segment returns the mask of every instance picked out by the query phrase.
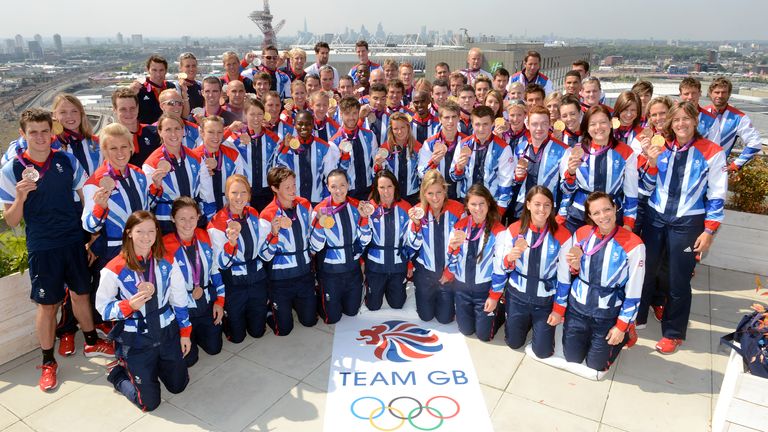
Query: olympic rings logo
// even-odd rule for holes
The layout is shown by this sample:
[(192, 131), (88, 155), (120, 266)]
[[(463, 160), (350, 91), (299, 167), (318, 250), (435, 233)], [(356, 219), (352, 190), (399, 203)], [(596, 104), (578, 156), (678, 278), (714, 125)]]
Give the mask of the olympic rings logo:
[[(461, 408), (459, 402), (448, 396), (439, 395), (431, 397), (424, 405), (418, 399), (408, 396), (399, 396), (392, 399), (387, 405), (381, 399), (371, 396), (365, 396), (355, 399), (350, 406), (350, 410), (353, 416), (361, 420), (367, 420), (373, 428), (379, 431), (395, 431), (403, 427), (406, 421), (414, 428), (421, 431), (432, 431), (436, 430), (442, 426), (445, 420), (456, 417), (460, 412)], [(454, 407), (453, 413), (449, 415), (445, 415), (438, 409), (430, 405), (435, 401), (443, 399), (452, 403)], [(373, 408), (368, 415), (362, 415), (356, 411), (357, 404), (365, 400), (370, 400), (375, 402), (379, 406)], [(399, 421), (392, 427), (383, 427), (375, 421), (380, 418), (386, 412)], [(425, 412), (437, 421), (434, 425), (429, 425), (419, 426), (413, 421)], [(411, 409), (407, 408), (400, 409), (394, 406), (401, 400), (408, 400), (413, 402), (415, 406)]]

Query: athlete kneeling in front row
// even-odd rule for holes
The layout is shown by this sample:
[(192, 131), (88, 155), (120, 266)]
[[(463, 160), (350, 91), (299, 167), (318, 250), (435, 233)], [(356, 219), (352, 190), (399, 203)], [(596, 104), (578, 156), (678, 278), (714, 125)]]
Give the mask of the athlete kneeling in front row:
[(102, 269), (100, 283), (96, 296), (96, 307), (105, 320), (118, 321), (109, 336), (115, 339), (117, 360), (109, 372), (108, 379), (115, 389), (144, 411), (153, 411), (161, 403), (159, 379), (171, 393), (181, 393), (190, 381), (183, 356), (189, 353), (191, 345), (190, 335), (192, 330), (188, 315), (184, 276), (173, 256), (166, 254), (160, 237), (160, 227), (154, 216), (146, 211), (136, 211), (128, 217), (123, 235), (121, 252)]
[(373, 206), (367, 202), (359, 202), (353, 198), (348, 197), (349, 183), (346, 171), (341, 169), (335, 169), (327, 176), (327, 188), (331, 195), (316, 206), (312, 215), (311, 247), (316, 256), (319, 285), (320, 314), (326, 324), (337, 323), (343, 315), (356, 316), (362, 303), (363, 280), (359, 259), (364, 248), (370, 243), (372, 234), (368, 219), (373, 212)]
[(571, 277), (565, 257), (571, 245), (571, 236), (565, 227), (556, 223), (553, 194), (546, 186), (537, 185), (532, 187), (526, 196), (520, 220), (514, 223), (498, 236), (494, 264), (492, 299), (498, 300), (504, 292), (506, 316), (505, 337), (506, 344), (514, 349), (522, 347), (529, 331), (533, 329), (532, 348), (538, 358), (548, 358), (554, 353), (555, 327), (561, 319), (552, 313), (554, 300), (558, 285), (569, 286)]
[(412, 211), (416, 213), (406, 237), (406, 244), (416, 251), (414, 277), (416, 307), (419, 318), (424, 321), (430, 321), (435, 317), (439, 323), (445, 324), (453, 321), (455, 316), (454, 293), (450, 284), (441, 284), (440, 280), (446, 265), (447, 242), (454, 226), (462, 216), (464, 209), (462, 204), (457, 201), (447, 199), (448, 191), (448, 184), (438, 169), (431, 169), (425, 174), (421, 184), (420, 198), (421, 202)]
[(488, 341), (494, 337), (496, 303), (491, 294), (494, 251), (497, 235), (505, 229), (499, 222), (500, 216), (496, 202), (487, 188), (480, 184), (475, 184), (467, 190), (466, 201), (467, 215), (456, 223), (448, 244), (447, 266), (440, 281), (446, 283), (454, 280), (456, 315), (459, 331), (465, 335), (477, 334), (478, 339)]
[(645, 247), (640, 238), (629, 230), (618, 226), (616, 220), (617, 208), (611, 196), (603, 192), (592, 192), (584, 202), (585, 213), (589, 224), (578, 229), (572, 238), (575, 245), (566, 255), (572, 273), (579, 275), (570, 286), (559, 285), (553, 312), (554, 316), (550, 323), (558, 324), (565, 313), (563, 344), (565, 359), (569, 362), (580, 363), (585, 360), (588, 367), (598, 371), (606, 371), (618, 356), (624, 344), (630, 340), (627, 330), (633, 326), (642, 290), (644, 275)]

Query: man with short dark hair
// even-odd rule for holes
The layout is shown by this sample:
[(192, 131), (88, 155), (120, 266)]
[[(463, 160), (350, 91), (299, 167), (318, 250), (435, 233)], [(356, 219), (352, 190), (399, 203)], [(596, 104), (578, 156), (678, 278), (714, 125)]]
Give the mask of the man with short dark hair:
[(435, 80), (439, 79), (443, 79), (447, 80), (450, 75), (450, 66), (445, 62), (438, 62), (435, 66)]
[(4, 219), (9, 226), (16, 227), (24, 218), (31, 288), (30, 298), (36, 303), (36, 331), (43, 355), (39, 388), (43, 391), (54, 390), (57, 385), (57, 363), (54, 356), (56, 317), (58, 308), (67, 293), (71, 297), (73, 311), (85, 336), (84, 354), (88, 357), (97, 355), (114, 357), (114, 345), (98, 338), (93, 321), (92, 309), (89, 298), (91, 294), (90, 277), (80, 218), (81, 205), (74, 198), (77, 193), (80, 203), (85, 202), (82, 191), (87, 175), (74, 156), (66, 152), (51, 150), (52, 120), (49, 112), (36, 108), (24, 110), (20, 118), (20, 131), (28, 145), (26, 151), (18, 154), (17, 158), (3, 166), (0, 176), (0, 200), (4, 205)]
[(358, 66), (362, 64), (367, 66), (369, 72), (374, 69), (380, 68), (382, 66), (380, 64), (372, 62), (369, 57), (369, 46), (366, 40), (361, 40), (356, 43), (356, 53), (359, 60), (359, 63), (355, 65), (349, 70), (348, 75), (353, 78), (354, 82), (357, 83), (358, 81), (357, 72), (358, 74)]
[(542, 87), (546, 95), (552, 92), (553, 88), (551, 80), (540, 71), (541, 60), (541, 56), (537, 51), (531, 50), (527, 52), (527, 53), (523, 61), (522, 70), (514, 74), (510, 79), (510, 83), (517, 82), (521, 82), (524, 86), (528, 86), (528, 84), (537, 84)]
[(134, 148), (130, 159), (130, 163), (137, 166), (142, 166), (146, 158), (156, 149), (161, 145), (159, 136), (156, 127), (146, 124), (141, 123), (138, 119), (138, 98), (131, 88), (122, 87), (116, 90), (112, 95), (112, 101), (113, 113), (117, 122), (126, 127), (134, 135)]
[(305, 71), (308, 75), (314, 73), (319, 75), (322, 82), (322, 75), (320, 70), (325, 66), (327, 66), (333, 70), (333, 84), (332, 88), (338, 88), (340, 75), (337, 69), (329, 64), (329, 56), (330, 48), (327, 42), (319, 42), (315, 44), (314, 49), (316, 56), (316, 62), (305, 68)]
[[(221, 81), (216, 76), (208, 76), (203, 81), (203, 94), (205, 102), (204, 111), (202, 117), (217, 116), (221, 117), (224, 121), (224, 127), (228, 126), (237, 119), (235, 115), (225, 110), (220, 104), (222, 89)], [(198, 121), (192, 114), (190, 120)]]
[(170, 88), (175, 88), (174, 83), (164, 80), (168, 69), (168, 63), (164, 58), (158, 55), (153, 55), (148, 58), (145, 64), (147, 76), (139, 79), (131, 84), (131, 89), (136, 93), (138, 98), (139, 122), (146, 124), (150, 124), (155, 123), (162, 113), (159, 104), (159, 94), (164, 90)]
[(567, 72), (564, 78), (564, 85), (563, 87), (564, 95), (569, 94), (578, 97), (580, 93), (581, 89), (581, 83), (582, 79), (579, 72), (576, 70), (572, 70)]
[(457, 183), (458, 198), (464, 198), (470, 186), (479, 183), (484, 185), (491, 193), (499, 206), (502, 215), (509, 204), (512, 192), (514, 169), (516, 165), (516, 158), (510, 146), (501, 138), (492, 133), (494, 125), (494, 112), (489, 106), (479, 106), (472, 111), (472, 118), (473, 134), (462, 140), (459, 146), (459, 150), (454, 153), (449, 176)]

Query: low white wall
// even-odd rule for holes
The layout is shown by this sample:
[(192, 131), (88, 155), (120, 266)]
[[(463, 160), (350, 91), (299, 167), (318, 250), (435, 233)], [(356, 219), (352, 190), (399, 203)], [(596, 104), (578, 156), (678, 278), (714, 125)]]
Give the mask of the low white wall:
[(0, 365), (31, 351), (39, 346), (35, 328), (35, 316), (36, 304), (29, 299), (31, 283), (29, 275), (26, 271), (24, 274), (15, 274), (0, 278), (0, 328)]

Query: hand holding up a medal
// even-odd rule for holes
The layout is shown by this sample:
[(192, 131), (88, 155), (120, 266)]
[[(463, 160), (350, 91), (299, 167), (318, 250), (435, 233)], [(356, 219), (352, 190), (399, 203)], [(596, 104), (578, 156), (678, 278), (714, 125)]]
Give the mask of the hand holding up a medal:
[(425, 215), (425, 213), (424, 209), (418, 206), (414, 206), (408, 211), (408, 215), (411, 220), (414, 224), (420, 224)]
[(528, 244), (525, 238), (519, 236), (515, 241), (513, 247), (509, 251), (506, 257), (508, 262), (514, 262), (522, 257), (525, 251), (528, 247)]
[(229, 243), (233, 246), (237, 245), (237, 240), (241, 231), (242, 227), (240, 223), (236, 221), (232, 220), (227, 223), (227, 227), (225, 233)]
[(360, 213), (361, 217), (363, 217), (367, 218), (371, 216), (375, 210), (375, 208), (370, 202), (366, 201), (361, 201), (358, 206), (358, 212)]
[(577, 143), (571, 150), (570, 156), (568, 162), (567, 171), (572, 175), (574, 175), (579, 166), (583, 163), (582, 159), (584, 155), (584, 151), (581, 145)]
[(461, 247), (465, 240), (467, 236), (466, 232), (462, 230), (454, 229), (451, 233), (449, 239), (449, 248), (455, 250)]
[(580, 246), (576, 245), (571, 248), (566, 255), (566, 259), (570, 267), (576, 270), (580, 270), (581, 259), (584, 253)]

